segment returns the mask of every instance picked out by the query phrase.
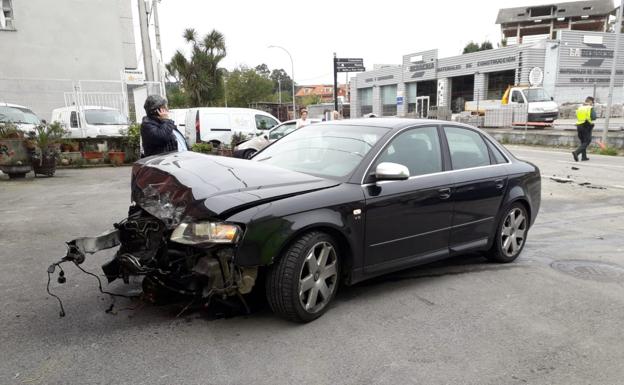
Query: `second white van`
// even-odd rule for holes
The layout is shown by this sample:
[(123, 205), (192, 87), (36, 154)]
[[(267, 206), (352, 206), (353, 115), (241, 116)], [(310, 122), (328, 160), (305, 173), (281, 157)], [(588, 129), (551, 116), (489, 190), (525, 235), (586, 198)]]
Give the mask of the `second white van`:
[(59, 121), (69, 132), (68, 136), (72, 138), (84, 138), (107, 137), (122, 136), (124, 131), (129, 127), (128, 119), (117, 109), (100, 106), (83, 106), (79, 112), (76, 106), (71, 106), (54, 109), (52, 113), (51, 122)]
[(244, 108), (203, 107), (201, 108), (190, 108), (186, 113), (185, 135), (190, 145), (199, 142), (210, 142), (214, 145), (225, 144), (230, 144), (233, 133), (242, 133), (248, 137), (263, 133), (278, 125), (280, 121), (270, 114), (260, 110)]

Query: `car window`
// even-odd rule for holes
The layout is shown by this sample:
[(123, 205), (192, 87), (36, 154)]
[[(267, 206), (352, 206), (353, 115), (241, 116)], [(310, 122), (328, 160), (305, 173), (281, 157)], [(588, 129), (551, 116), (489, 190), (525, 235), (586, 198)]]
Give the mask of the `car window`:
[(524, 103), (524, 100), (522, 95), (520, 91), (515, 90), (512, 92), (512, 96), (511, 101), (513, 102), (520, 103)]
[(262, 130), (267, 130), (272, 128), (276, 126), (278, 123), (277, 121), (269, 117), (261, 115), (255, 115), (256, 125), (257, 129)]
[(490, 150), (494, 157), (495, 163), (499, 164), (506, 163), (509, 161), (506, 158), (498, 148), (492, 143), (488, 140), (485, 141), (490, 149)]
[(481, 136), (476, 132), (471, 130), (458, 127), (454, 127), (446, 126), (444, 130), (447, 140), (451, 157), (452, 166), (454, 170), (483, 166), (491, 164), (487, 147)]
[(411, 176), (423, 175), (442, 171), (442, 159), (438, 134), (435, 126), (423, 127), (408, 130), (396, 136), (391, 142), (383, 151), (376, 164), (384, 162), (390, 162), (400, 164), (406, 166), (409, 170)]
[(269, 139), (272, 140), (276, 140), (281, 138), (296, 129), (296, 124), (297, 123), (293, 122), (291, 123), (287, 123), (280, 126), (271, 131), (269, 135)]
[(71, 128), (75, 128), (79, 127), (78, 119), (76, 111), (72, 111), (70, 115), (70, 126)]

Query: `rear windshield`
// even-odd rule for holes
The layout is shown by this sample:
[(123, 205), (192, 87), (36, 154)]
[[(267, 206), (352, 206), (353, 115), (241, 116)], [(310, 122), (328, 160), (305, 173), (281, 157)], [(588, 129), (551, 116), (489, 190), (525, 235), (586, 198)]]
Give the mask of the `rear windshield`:
[(11, 122), (17, 124), (32, 124), (36, 125), (40, 124), (40, 121), (36, 115), (30, 110), (26, 108), (16, 107), (0, 106), (0, 122), (4, 123)]
[(90, 110), (85, 110), (84, 112), (87, 123), (93, 125), (123, 125), (128, 124), (127, 120), (118, 110), (92, 109)]

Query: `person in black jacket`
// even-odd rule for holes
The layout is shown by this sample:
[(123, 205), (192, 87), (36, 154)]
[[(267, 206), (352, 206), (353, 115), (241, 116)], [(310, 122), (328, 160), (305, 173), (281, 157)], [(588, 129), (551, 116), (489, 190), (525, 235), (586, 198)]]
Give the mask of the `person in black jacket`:
[(186, 151), (188, 147), (183, 135), (178, 131), (174, 122), (169, 119), (169, 113), (167, 105), (167, 100), (158, 95), (149, 95), (146, 100), (144, 106), (147, 116), (144, 117), (141, 124), (141, 136), (143, 151), (143, 156), (150, 156), (168, 152), (179, 151)]

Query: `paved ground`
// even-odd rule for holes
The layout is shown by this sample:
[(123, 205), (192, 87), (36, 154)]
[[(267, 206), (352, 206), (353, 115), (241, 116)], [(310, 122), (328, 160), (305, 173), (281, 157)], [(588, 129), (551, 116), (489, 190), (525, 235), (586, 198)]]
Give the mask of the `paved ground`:
[[(59, 170), (56, 177), (11, 181), (0, 175), (0, 359), (0, 384), (9, 384), (357, 384), (619, 384), (624, 377), (624, 338), (621, 331), (624, 314), (624, 158), (591, 156), (591, 162), (573, 163), (569, 153), (511, 146), (516, 154), (539, 165), (543, 174), (543, 206), (522, 256), (511, 265), (488, 264), (478, 256), (467, 256), (429, 267), (413, 269), (341, 290), (333, 307), (324, 317), (308, 325), (296, 325), (277, 319), (266, 308), (249, 316), (221, 319), (198, 313), (176, 319), (173, 308), (144, 306), (120, 300), (116, 301), (117, 314), (106, 314), (111, 299), (98, 293), (95, 280), (68, 266), (68, 281), (63, 287), (53, 282), (53, 290), (64, 299), (68, 316), (59, 319), (57, 303), (45, 293), (47, 265), (64, 252), (63, 241), (81, 235), (91, 235), (106, 230), (111, 223), (124, 217), (128, 202), (129, 168), (108, 168), (93, 170)], [(105, 254), (84, 263), (86, 269), (97, 272)], [(113, 284), (111, 290), (128, 290), (126, 286)]]

